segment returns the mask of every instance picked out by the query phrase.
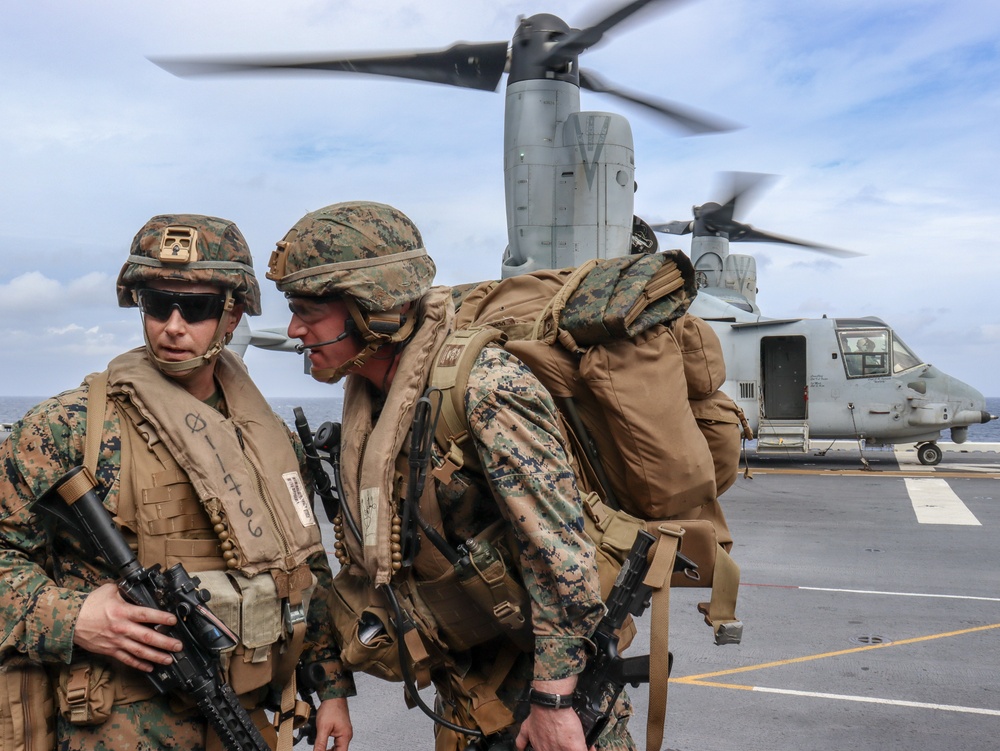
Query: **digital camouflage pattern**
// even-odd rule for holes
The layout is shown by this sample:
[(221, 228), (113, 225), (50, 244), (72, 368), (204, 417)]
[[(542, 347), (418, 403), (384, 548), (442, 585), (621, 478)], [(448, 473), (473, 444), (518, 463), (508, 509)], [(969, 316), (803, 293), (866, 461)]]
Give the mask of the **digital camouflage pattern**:
[[(261, 314), (260, 291), (253, 267), (252, 255), (241, 232), (233, 222), (215, 217), (191, 214), (172, 214), (153, 217), (137, 233), (132, 242), (129, 259), (122, 267), (117, 282), (118, 301), (121, 307), (136, 307), (131, 291), (156, 279), (184, 281), (217, 285), (232, 290), (237, 302), (243, 302), (247, 315), (256, 316)], [(162, 263), (159, 258), (165, 233), (174, 228), (191, 228), (197, 231), (194, 260), (188, 263)]]
[(346, 202), (331, 205), (306, 215), (290, 229), (271, 256), (267, 278), (275, 281), (279, 290), (291, 296), (330, 297), (348, 296), (354, 298), (362, 309), (371, 312), (387, 311), (422, 297), (431, 286), (436, 269), (434, 263), (426, 253), (420, 233), (411, 220), (392, 206), (371, 202)]
[(182, 749), (186, 751), (206, 751), (210, 732), (195, 710), (180, 712), (173, 711), (166, 697), (155, 697), (148, 700), (113, 707), (110, 716), (104, 723), (94, 726), (74, 726), (61, 717), (57, 717), (57, 751), (108, 751), (122, 749), (141, 751), (162, 751), (166, 749)]
[[(583, 671), (590, 653), (588, 638), (604, 613), (593, 544), (584, 532), (580, 496), (560, 430), (555, 403), (535, 376), (515, 357), (499, 347), (485, 347), (471, 370), (466, 397), (468, 422), (483, 469), (484, 493), (458, 495), (450, 486), (438, 485), (438, 498), (446, 535), (457, 542), (474, 536), (502, 516), (511, 524), (516, 542), (519, 567), (526, 590), (531, 597), (535, 647), (533, 655), (523, 654), (497, 694), (513, 711), (531, 679), (555, 680)], [(624, 692), (613, 712), (615, 718), (600, 739), (599, 749), (635, 749), (626, 727), (632, 708)], [(497, 646), (491, 642), (473, 650), (472, 665), (488, 666), (495, 659)]]
[[(73, 629), (83, 600), (92, 589), (114, 579), (114, 573), (88, 551), (73, 534), (31, 511), (30, 505), (70, 469), (83, 463), (84, 442), (87, 426), (87, 389), (86, 385), (44, 401), (13, 426), (10, 436), (0, 447), (0, 662), (21, 658), (55, 667), (69, 663), (74, 656)], [(157, 698), (128, 707), (116, 707), (112, 719), (86, 731), (59, 720), (60, 750), (123, 748), (180, 748), (201, 751), (206, 728), (199, 717), (173, 715), (164, 699)], [(339, 650), (330, 629), (329, 596), (332, 575), (325, 554), (319, 552), (308, 563), (318, 582), (309, 611), (303, 660), (339, 665)], [(103, 504), (113, 513), (117, 510), (121, 469), (121, 429), (117, 410), (108, 408), (95, 476), (106, 493)], [(334, 667), (331, 682), (319, 693), (323, 699), (354, 694), (353, 680)], [(196, 743), (186, 743), (192, 732), (203, 739)], [(153, 740), (162, 731), (163, 743)], [(296, 442), (297, 453), (302, 457), (301, 445)], [(118, 744), (117, 738), (130, 739)]]
[[(501, 348), (485, 347), (470, 374), (466, 400), (470, 431), (475, 440), (484, 473), (495, 499), (494, 514), (499, 514), (498, 503), (515, 531), (523, 583), (531, 597), (535, 639), (535, 678), (553, 680), (577, 673), (587, 664), (587, 638), (603, 614), (594, 548), (584, 531), (579, 493), (559, 428), (556, 407), (547, 391), (521, 362)], [(457, 508), (442, 509), (442, 514), (458, 525), (461, 515)]]
[(579, 345), (588, 346), (634, 337), (656, 324), (667, 323), (685, 314), (697, 293), (693, 267), (687, 256), (680, 251), (672, 250), (661, 253), (633, 255), (599, 261), (586, 275), (567, 300), (559, 326), (570, 333)]

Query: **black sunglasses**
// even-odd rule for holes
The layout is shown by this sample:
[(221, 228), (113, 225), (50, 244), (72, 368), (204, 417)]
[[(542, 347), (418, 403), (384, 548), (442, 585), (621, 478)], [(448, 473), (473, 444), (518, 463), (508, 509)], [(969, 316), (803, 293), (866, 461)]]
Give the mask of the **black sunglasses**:
[(178, 310), (186, 322), (195, 323), (211, 319), (219, 319), (225, 307), (225, 295), (213, 293), (186, 293), (147, 288), (138, 291), (138, 300), (140, 308), (144, 314), (164, 323), (169, 319), (174, 309)]

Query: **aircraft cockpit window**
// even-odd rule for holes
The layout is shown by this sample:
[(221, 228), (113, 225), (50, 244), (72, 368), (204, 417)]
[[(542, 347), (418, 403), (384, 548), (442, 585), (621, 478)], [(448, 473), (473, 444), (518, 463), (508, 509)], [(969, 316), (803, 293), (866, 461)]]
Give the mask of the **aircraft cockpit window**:
[(888, 331), (881, 329), (877, 330), (843, 330), (838, 332), (843, 358), (848, 377), (854, 378), (887, 376), (889, 372), (889, 340)]
[(893, 367), (893, 373), (898, 373), (919, 366), (922, 362), (901, 340), (897, 335), (894, 335), (892, 341)]

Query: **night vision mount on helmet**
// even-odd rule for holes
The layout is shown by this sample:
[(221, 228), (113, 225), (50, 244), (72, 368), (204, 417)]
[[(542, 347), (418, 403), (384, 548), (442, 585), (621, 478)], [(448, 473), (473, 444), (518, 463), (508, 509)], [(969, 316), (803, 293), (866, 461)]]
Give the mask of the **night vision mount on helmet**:
[(253, 267), (252, 255), (242, 233), (233, 222), (221, 218), (192, 214), (157, 215), (147, 221), (133, 239), (128, 258), (122, 267), (117, 280), (117, 294), (120, 307), (135, 307), (139, 305), (138, 291), (156, 281), (176, 281), (217, 286), (225, 292), (225, 305), (212, 341), (205, 354), (179, 362), (168, 362), (155, 357), (147, 338), (146, 344), (150, 357), (162, 371), (173, 373), (187, 371), (212, 360), (222, 349), (228, 338), (225, 332), (229, 319), (228, 314), (236, 304), (241, 304), (248, 315), (261, 314), (260, 291)]

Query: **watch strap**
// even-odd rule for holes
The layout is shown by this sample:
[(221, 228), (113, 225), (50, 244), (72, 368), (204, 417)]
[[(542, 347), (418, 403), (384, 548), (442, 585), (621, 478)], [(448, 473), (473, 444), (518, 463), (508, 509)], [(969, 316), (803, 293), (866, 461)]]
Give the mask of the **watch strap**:
[(527, 700), (529, 704), (555, 709), (571, 708), (573, 705), (573, 694), (557, 694), (542, 692), (529, 687)]

